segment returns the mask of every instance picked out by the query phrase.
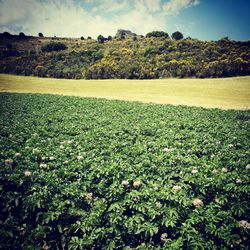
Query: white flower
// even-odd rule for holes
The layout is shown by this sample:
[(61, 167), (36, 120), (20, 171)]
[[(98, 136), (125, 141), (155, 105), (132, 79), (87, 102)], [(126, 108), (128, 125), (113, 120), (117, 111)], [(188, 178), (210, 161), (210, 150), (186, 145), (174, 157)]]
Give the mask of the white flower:
[(62, 145), (60, 145), (60, 149), (64, 149), (64, 146)]
[(41, 157), (41, 160), (44, 161), (48, 158), (46, 157)]
[(224, 173), (227, 173), (228, 171), (228, 169), (224, 167), (220, 170)]
[(199, 199), (194, 199), (196, 200), (192, 200), (194, 201), (192, 202), (195, 207), (198, 207), (203, 206), (203, 201)]
[(193, 174), (199, 173), (198, 172), (198, 170), (194, 168), (191, 170), (192, 175)]
[(78, 155), (77, 158), (79, 160), (83, 160), (85, 158), (81, 155)]
[(139, 188), (142, 184), (142, 182), (138, 180), (139, 181), (134, 181), (133, 184), (134, 189), (135, 188)]
[(231, 148), (235, 146), (233, 144), (229, 144), (228, 147)]
[(41, 169), (45, 169), (48, 168), (47, 164), (41, 163), (40, 166)]
[(246, 167), (246, 170), (250, 170), (250, 165), (249, 163)]
[(85, 197), (85, 199), (90, 201), (93, 200), (93, 193), (88, 193)]
[(121, 183), (122, 185), (127, 186), (129, 185), (129, 181), (127, 180), (123, 180)]
[(38, 153), (39, 151), (39, 149), (37, 148), (33, 148), (32, 152), (34, 153)]
[(24, 175), (28, 177), (31, 176), (31, 172), (29, 170), (25, 170), (27, 171), (24, 171)]
[(66, 160), (62, 163), (67, 164), (70, 162), (67, 160)]
[(176, 185), (174, 186), (173, 186), (172, 190), (176, 192), (180, 191), (182, 189), (181, 186)]
[(72, 144), (73, 142), (73, 140), (69, 140), (68, 139), (67, 144)]
[(168, 235), (167, 233), (163, 233), (162, 235), (161, 233), (161, 239), (160, 237), (161, 241), (165, 241), (163, 242), (167, 241)]
[(52, 157), (49, 157), (50, 162), (51, 161), (55, 160), (55, 157), (51, 156)]
[(218, 197), (216, 196), (214, 200), (216, 203), (220, 203), (220, 201)]
[(8, 166), (12, 166), (14, 162), (13, 161), (12, 159), (6, 159), (5, 161), (5, 165)]
[(156, 202), (156, 206), (157, 208), (161, 208), (162, 206), (161, 202)]
[(173, 149), (171, 148), (164, 148), (163, 150), (164, 152), (169, 153), (173, 151)]
[(16, 153), (15, 154), (16, 157), (21, 157), (21, 153), (18, 152)]
[(214, 174), (216, 174), (218, 171), (219, 170), (213, 169), (212, 172)]
[(250, 222), (249, 224), (246, 220), (243, 220), (239, 221), (239, 227), (246, 229), (250, 229)]
[(242, 180), (240, 179), (236, 179), (236, 184), (241, 184), (242, 182)]

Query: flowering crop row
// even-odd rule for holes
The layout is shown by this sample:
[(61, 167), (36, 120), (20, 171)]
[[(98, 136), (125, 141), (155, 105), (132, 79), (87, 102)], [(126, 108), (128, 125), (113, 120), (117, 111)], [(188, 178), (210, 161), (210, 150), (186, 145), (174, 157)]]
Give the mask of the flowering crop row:
[(25, 94), (0, 94), (0, 193), (0, 249), (167, 249), (247, 249), (249, 241), (250, 223), (250, 188), (249, 184), (250, 166), (249, 124), (250, 118), (250, 111), (227, 111), (164, 105), (145, 104), (62, 96)]

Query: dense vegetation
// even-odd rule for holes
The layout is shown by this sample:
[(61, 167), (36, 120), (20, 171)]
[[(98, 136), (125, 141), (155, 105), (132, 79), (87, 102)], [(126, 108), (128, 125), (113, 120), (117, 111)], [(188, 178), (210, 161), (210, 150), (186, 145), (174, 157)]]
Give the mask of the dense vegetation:
[(48, 52), (59, 51), (67, 49), (67, 46), (64, 44), (59, 42), (55, 43), (56, 42), (52, 42), (47, 44), (43, 46), (42, 46), (41, 50), (43, 51), (41, 52)]
[(1, 161), (0, 176), (0, 249), (126, 249), (214, 249), (249, 249), (250, 211), (249, 161), (250, 157), (249, 132), (250, 111), (228, 111), (146, 104), (46, 95), (18, 94), (0, 94), (1, 121), (0, 126), (0, 156)]
[[(42, 37), (36, 38), (28, 38), (15, 41), (16, 47), (20, 43), (33, 45), (37, 38), (42, 45), (36, 45), (36, 50), (29, 49), (25, 49), (21, 51), (15, 49), (11, 42), (5, 42), (10, 38), (0, 37), (1, 43), (5, 44), (6, 48), (0, 52), (0, 72), (5, 73), (40, 76), (42, 77), (99, 79), (119, 78), (134, 79), (146, 79), (176, 77), (196, 77), (200, 78), (211, 77), (225, 77), (246, 75), (250, 75), (250, 42), (239, 42), (230, 40), (226, 38), (216, 41), (202, 41), (190, 38), (182, 39), (182, 34), (179, 32), (172, 33), (172, 40), (167, 33), (158, 31), (147, 33), (146, 37), (137, 36), (131, 32), (130, 38), (116, 38), (99, 36), (97, 41), (90, 39), (69, 39), (64, 41), (65, 45), (64, 50), (56, 52), (52, 50), (41, 49), (53, 47), (51, 43), (48, 39)], [(125, 37), (121, 30), (120, 37)]]

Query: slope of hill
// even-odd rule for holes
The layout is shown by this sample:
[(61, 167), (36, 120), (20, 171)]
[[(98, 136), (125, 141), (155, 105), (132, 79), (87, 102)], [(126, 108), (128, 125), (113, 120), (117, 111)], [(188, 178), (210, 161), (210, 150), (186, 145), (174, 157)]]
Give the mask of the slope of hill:
[[(101, 40), (98, 41), (90, 39), (30, 37), (8, 36), (0, 35), (0, 73), (7, 73), (45, 77), (65, 78), (76, 79), (114, 79), (118, 78), (125, 79), (152, 79), (174, 77), (195, 77), (199, 78), (212, 77), (220, 77), (241, 76), (250, 74), (250, 41), (243, 42), (230, 40), (226, 38), (216, 41), (202, 41), (195, 39), (189, 38), (178, 40), (173, 40), (168, 37), (157, 37), (151, 36), (147, 37), (135, 36), (135, 34), (130, 37)], [(53, 42), (57, 44), (59, 42), (67, 46), (65, 50), (45, 52), (44, 46)]]

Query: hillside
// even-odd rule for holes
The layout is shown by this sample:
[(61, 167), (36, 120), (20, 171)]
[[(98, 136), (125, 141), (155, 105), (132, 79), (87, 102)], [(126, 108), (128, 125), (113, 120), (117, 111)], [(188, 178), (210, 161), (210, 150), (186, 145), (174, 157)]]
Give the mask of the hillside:
[[(235, 41), (225, 38), (218, 41), (201, 41), (196, 39), (188, 38), (176, 40), (170, 38), (160, 32), (151, 32), (151, 34), (145, 37), (130, 33), (126, 31), (125, 35), (121, 34), (107, 39), (99, 36), (98, 40), (90, 39), (34, 37), (7, 36), (3, 34), (0, 35), (0, 72), (22, 75), (59, 78), (80, 79), (153, 79), (175, 77), (195, 77), (199, 78), (214, 77), (226, 77), (250, 75), (250, 41), (243, 42)], [(52, 51), (57, 49), (58, 44), (65, 45), (65, 49), (57, 51)], [(48, 49), (48, 43), (53, 47)]]

